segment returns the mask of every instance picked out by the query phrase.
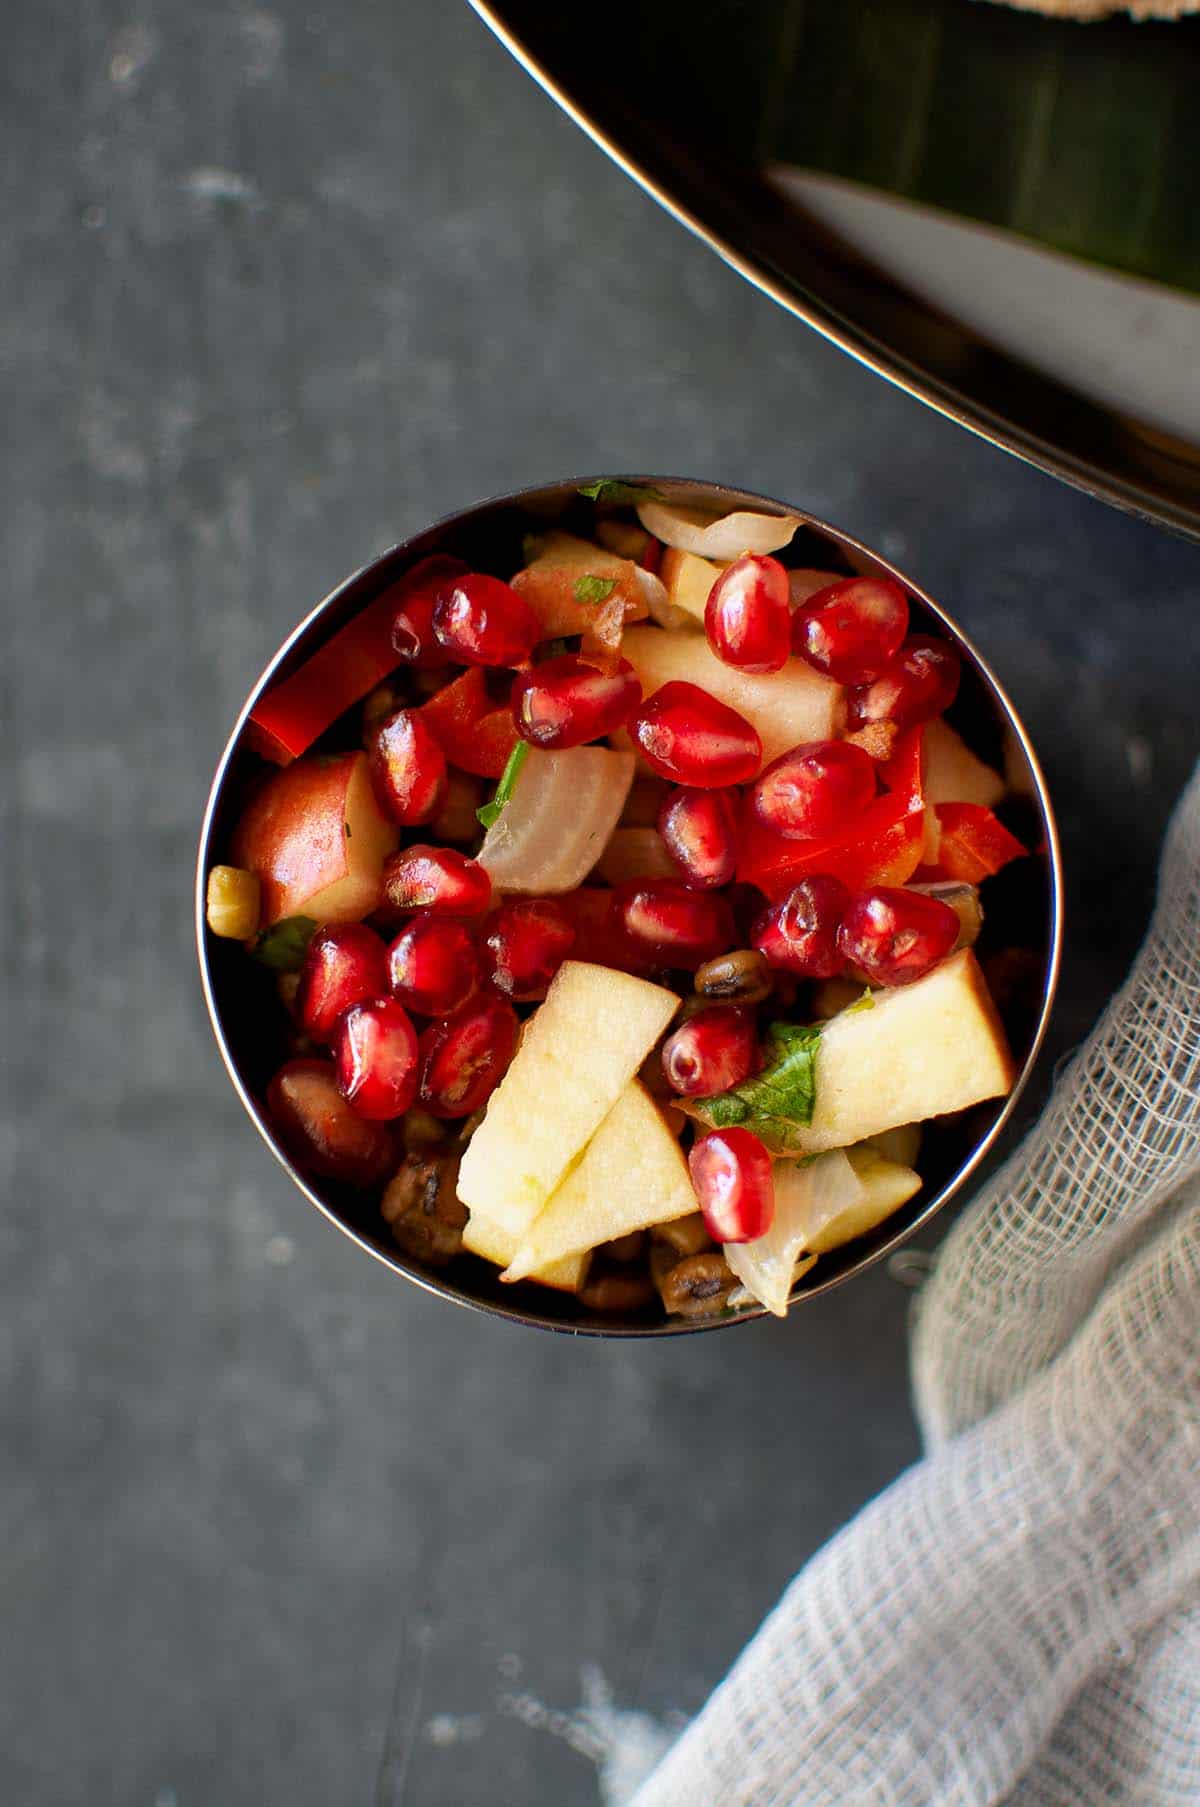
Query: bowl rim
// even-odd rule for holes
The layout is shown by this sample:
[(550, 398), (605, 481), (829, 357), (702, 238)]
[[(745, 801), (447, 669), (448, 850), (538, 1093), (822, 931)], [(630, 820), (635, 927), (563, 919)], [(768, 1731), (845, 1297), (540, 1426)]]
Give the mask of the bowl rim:
[(852, 535), (804, 509), (760, 492), (701, 479), (656, 473), (622, 474), (607, 472), (525, 485), (450, 511), (364, 563), (331, 589), (301, 620), (268, 661), (249, 691), (220, 756), (206, 800), (198, 845), (194, 893), (194, 921), (201, 985), (209, 1020), (226, 1072), (252, 1123), (272, 1154), (313, 1206), (355, 1244), (381, 1264), (433, 1294), (492, 1317), (570, 1336), (634, 1338), (699, 1334), (771, 1317), (758, 1305), (715, 1317), (639, 1322), (562, 1321), (542, 1312), (477, 1296), (410, 1262), (403, 1253), (373, 1242), (325, 1200), (271, 1132), (266, 1117), (240, 1073), (215, 994), (206, 921), (206, 886), (212, 838), (230, 770), (240, 751), (250, 713), (290, 657), (353, 590), (387, 561), (422, 556), (421, 543), (476, 518), (559, 492), (565, 496), (601, 481), (661, 487), (742, 507), (752, 503), (798, 516), (802, 526), (823, 534), (895, 580), (927, 610), (970, 659), (1007, 728), (1014, 733), (1034, 781), (1036, 804), (1044, 831), (1048, 881), (1048, 934), (1037, 1022), (1013, 1086), (989, 1128), (946, 1182), (922, 1204), (919, 1215), (842, 1269), (792, 1295), (792, 1308), (828, 1293), (891, 1256), (923, 1230), (972, 1177), (1005, 1130), (1034, 1069), (1048, 1029), (1060, 971), (1063, 922), (1063, 877), (1059, 835), (1045, 776), (1025, 726), (1008, 693), (970, 637), (928, 593), (889, 560)]

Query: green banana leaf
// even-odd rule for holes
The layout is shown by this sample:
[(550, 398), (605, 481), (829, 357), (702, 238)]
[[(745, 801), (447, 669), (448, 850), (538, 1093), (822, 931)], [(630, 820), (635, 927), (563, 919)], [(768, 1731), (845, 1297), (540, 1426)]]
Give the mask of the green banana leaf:
[(1138, 24), (1123, 18), (1087, 24), (1049, 19), (976, 0), (655, 0), (622, 20), (629, 76), (636, 85), (646, 69), (657, 71), (653, 105), (687, 131), (701, 130), (731, 158), (829, 173), (1013, 231), (1082, 258), (1188, 289), (1200, 290), (1200, 18)]
[(759, 156), (837, 175), (1011, 230), (1065, 252), (1183, 288), (1200, 289), (1200, 19), (1142, 25), (1123, 20), (1084, 25), (1008, 11), (976, 0), (787, 0), (779, 9), (780, 50), (766, 94), (758, 141)]

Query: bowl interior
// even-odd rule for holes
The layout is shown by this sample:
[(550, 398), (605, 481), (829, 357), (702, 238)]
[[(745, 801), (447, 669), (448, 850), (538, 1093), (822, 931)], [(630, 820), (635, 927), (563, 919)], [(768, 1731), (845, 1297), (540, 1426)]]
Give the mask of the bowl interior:
[[(671, 1321), (651, 1314), (625, 1318), (588, 1314), (573, 1298), (523, 1284), (504, 1286), (490, 1265), (466, 1253), (442, 1271), (422, 1270), (391, 1242), (375, 1195), (300, 1174), (276, 1139), (261, 1105), (266, 1085), (280, 1063), (283, 1021), (272, 974), (248, 960), (240, 944), (213, 938), (203, 923), (206, 870), (222, 856), (248, 789), (264, 766), (246, 744), (245, 722), (259, 695), (310, 657), (333, 633), (420, 558), (439, 550), (500, 574), (519, 567), (530, 520), (587, 527), (588, 509), (579, 496), (580, 478), (501, 497), (446, 518), (367, 565), (332, 592), (297, 629), (257, 682), (234, 729), (214, 780), (200, 844), (196, 904), (200, 967), (213, 1027), (230, 1076), (260, 1132), (308, 1198), (360, 1246), (399, 1273), (455, 1301), (526, 1323), (576, 1334), (669, 1335), (717, 1328), (763, 1315), (758, 1308), (708, 1319)], [(893, 566), (844, 534), (792, 508), (805, 522), (783, 558), (792, 565), (898, 577), (910, 594), (914, 621), (954, 640), (963, 655), (963, 683), (949, 718), (981, 758), (1008, 766), (1014, 793), (1009, 825), (1044, 856), (1017, 862), (989, 882), (987, 920), (977, 951), (984, 962), (1011, 1041), (1019, 1078), (1012, 1094), (927, 1128), (921, 1149), (922, 1192), (873, 1233), (822, 1259), (796, 1290), (795, 1303), (827, 1290), (889, 1253), (930, 1220), (985, 1156), (1009, 1116), (1031, 1067), (1046, 1027), (1058, 966), (1060, 877), (1055, 825), (1036, 758), (1004, 692), (970, 643), (929, 597)], [(673, 498), (724, 513), (738, 507), (778, 509), (789, 506), (748, 492), (688, 480), (642, 477)]]

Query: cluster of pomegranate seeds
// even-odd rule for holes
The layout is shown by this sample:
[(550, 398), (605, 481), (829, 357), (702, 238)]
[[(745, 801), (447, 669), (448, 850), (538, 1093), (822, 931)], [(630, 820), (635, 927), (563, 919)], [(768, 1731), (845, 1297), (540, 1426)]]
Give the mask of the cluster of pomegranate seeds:
[(321, 928), (312, 936), (301, 968), (294, 1007), (297, 1020), (307, 1035), (321, 1044), (330, 1042), (339, 1016), (355, 1004), (387, 992), (387, 950), (381, 938), (365, 924), (354, 922)]
[(900, 585), (889, 579), (855, 578), (837, 582), (816, 593), (797, 611), (792, 623), (792, 644), (797, 654), (839, 683), (856, 687), (879, 676), (899, 650), (909, 627), (908, 599)]
[(703, 1096), (725, 1091), (739, 1084), (757, 1070), (760, 1064), (757, 1031), (753, 1013), (733, 1005), (715, 1005), (698, 1012), (669, 1036), (662, 1049), (662, 1069), (671, 1090), (682, 1096)]
[(679, 787), (668, 795), (659, 814), (658, 828), (672, 860), (678, 865), (685, 883), (693, 889), (714, 889), (728, 885), (735, 875), (738, 848), (736, 804), (732, 793)]
[(501, 580), (483, 573), (471, 572), (446, 584), (439, 592), (432, 613), (433, 632), (445, 653), (462, 664), (489, 667), (516, 667), (527, 663), (539, 638), (539, 626), (533, 611), (523, 597)]
[(550, 898), (512, 898), (502, 904), (491, 920), (485, 938), (491, 984), (505, 996), (520, 1002), (542, 999), (575, 940), (576, 931), (561, 904)]
[(722, 895), (690, 889), (679, 880), (634, 878), (614, 888), (614, 907), (618, 924), (631, 941), (665, 966), (692, 971), (734, 944), (735, 928), (730, 902)]
[(393, 997), (382, 997), (356, 1004), (339, 1019), (335, 1033), (334, 1050), (338, 1089), (360, 1118), (388, 1121), (405, 1113), (415, 1100), (417, 1081), (417, 1034), (405, 1008)]
[(418, 1094), (421, 1107), (440, 1119), (467, 1117), (482, 1108), (511, 1063), (516, 1047), (520, 1024), (510, 1004), (498, 997), (482, 993), (455, 1012), (431, 1023), (421, 1035), (419, 1049), (420, 1070)]
[(392, 995), (407, 1008), (421, 1015), (434, 1016), (453, 1010), (466, 1001), (478, 987), (480, 977), (478, 952), (469, 928), (457, 918), (421, 911), (408, 922), (388, 948), (388, 981)]
[(786, 897), (771, 905), (759, 917), (751, 930), (751, 942), (772, 967), (804, 978), (823, 979), (838, 975), (844, 962), (838, 944), (839, 928), (851, 898), (848, 888), (832, 875), (815, 875), (801, 880)]
[(845, 910), (838, 933), (838, 947), (844, 961), (860, 969), (874, 984), (890, 986), (904, 985), (920, 978), (952, 951), (960, 932), (958, 914), (943, 900), (900, 888), (878, 887), (859, 894)]
[(826, 740), (801, 745), (789, 750), (767, 766), (750, 790), (750, 806), (764, 826), (787, 838), (820, 838), (832, 835), (870, 804), (876, 794), (876, 764), (862, 748), (843, 740)]
[(913, 635), (873, 681), (851, 692), (849, 706), (851, 725), (857, 728), (876, 722), (891, 721), (903, 730), (943, 713), (956, 699), (962, 665), (956, 649), (945, 640)]
[(387, 716), (375, 731), (369, 754), (373, 786), (382, 805), (398, 825), (413, 826), (429, 821), (437, 813), (447, 786), (447, 765), (442, 747), (416, 710), (400, 709)]
[(577, 656), (567, 654), (549, 659), (518, 674), (513, 684), (512, 709), (514, 723), (521, 738), (542, 749), (572, 748), (603, 737), (623, 726), (642, 701), (642, 686), (629, 662), (621, 658), (614, 671), (602, 671)]
[(781, 670), (791, 652), (791, 630), (788, 574), (775, 558), (747, 553), (727, 566), (714, 583), (708, 597), (705, 612), (705, 629), (711, 649), (724, 663), (750, 673), (763, 674)]
[(661, 686), (644, 704), (631, 723), (630, 731), (652, 771), (676, 783), (707, 790), (745, 783), (757, 773), (763, 752), (758, 732), (742, 715), (694, 684), (674, 679)]
[(709, 1132), (694, 1143), (689, 1155), (689, 1169), (709, 1234), (719, 1243), (740, 1243), (754, 1240), (768, 1232), (774, 1219), (775, 1199), (771, 1158), (760, 1139), (744, 1128), (734, 1127)]
[(488, 872), (475, 860), (450, 847), (415, 844), (387, 858), (383, 870), (384, 897), (393, 908), (400, 911), (425, 910), (436, 915), (469, 918), (484, 914), (491, 904), (492, 884)]
[(280, 1138), (293, 1157), (309, 1172), (363, 1188), (378, 1184), (390, 1175), (398, 1158), (394, 1135), (386, 1123), (369, 1119), (351, 1106), (339, 1090), (334, 1067), (329, 1061), (307, 1058), (290, 1060), (274, 1075), (267, 1090), (267, 1107)]

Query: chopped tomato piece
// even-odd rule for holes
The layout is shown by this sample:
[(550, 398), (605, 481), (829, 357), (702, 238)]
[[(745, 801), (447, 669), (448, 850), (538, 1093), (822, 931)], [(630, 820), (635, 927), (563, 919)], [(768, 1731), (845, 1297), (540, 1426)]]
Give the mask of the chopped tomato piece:
[(395, 583), (388, 586), (291, 675), (279, 682), (256, 704), (249, 721), (248, 739), (256, 752), (282, 766), (306, 751), (345, 710), (369, 692), (399, 664), (392, 640), (392, 622), (401, 599), (438, 584), (466, 569), (459, 561), (441, 554), (422, 560)]
[(1027, 850), (990, 809), (980, 805), (965, 803), (946, 803), (935, 806), (940, 830), (937, 860), (937, 876), (976, 884), (995, 874), (1012, 861), (1026, 855)]
[(488, 690), (485, 672), (481, 667), (469, 667), (437, 693), (420, 710), (421, 717), (439, 741), (449, 763), (478, 777), (500, 778), (518, 738), (510, 706), (506, 703), (497, 705)]
[(921, 772), (921, 730), (919, 726), (900, 738), (892, 758), (878, 768), (886, 789), (856, 817), (843, 834), (808, 840), (788, 839), (761, 825), (747, 805), (743, 811), (738, 880), (758, 887), (772, 902), (785, 894), (802, 878), (818, 874), (837, 877), (852, 890), (906, 883), (920, 863), (924, 833), (924, 811)]

